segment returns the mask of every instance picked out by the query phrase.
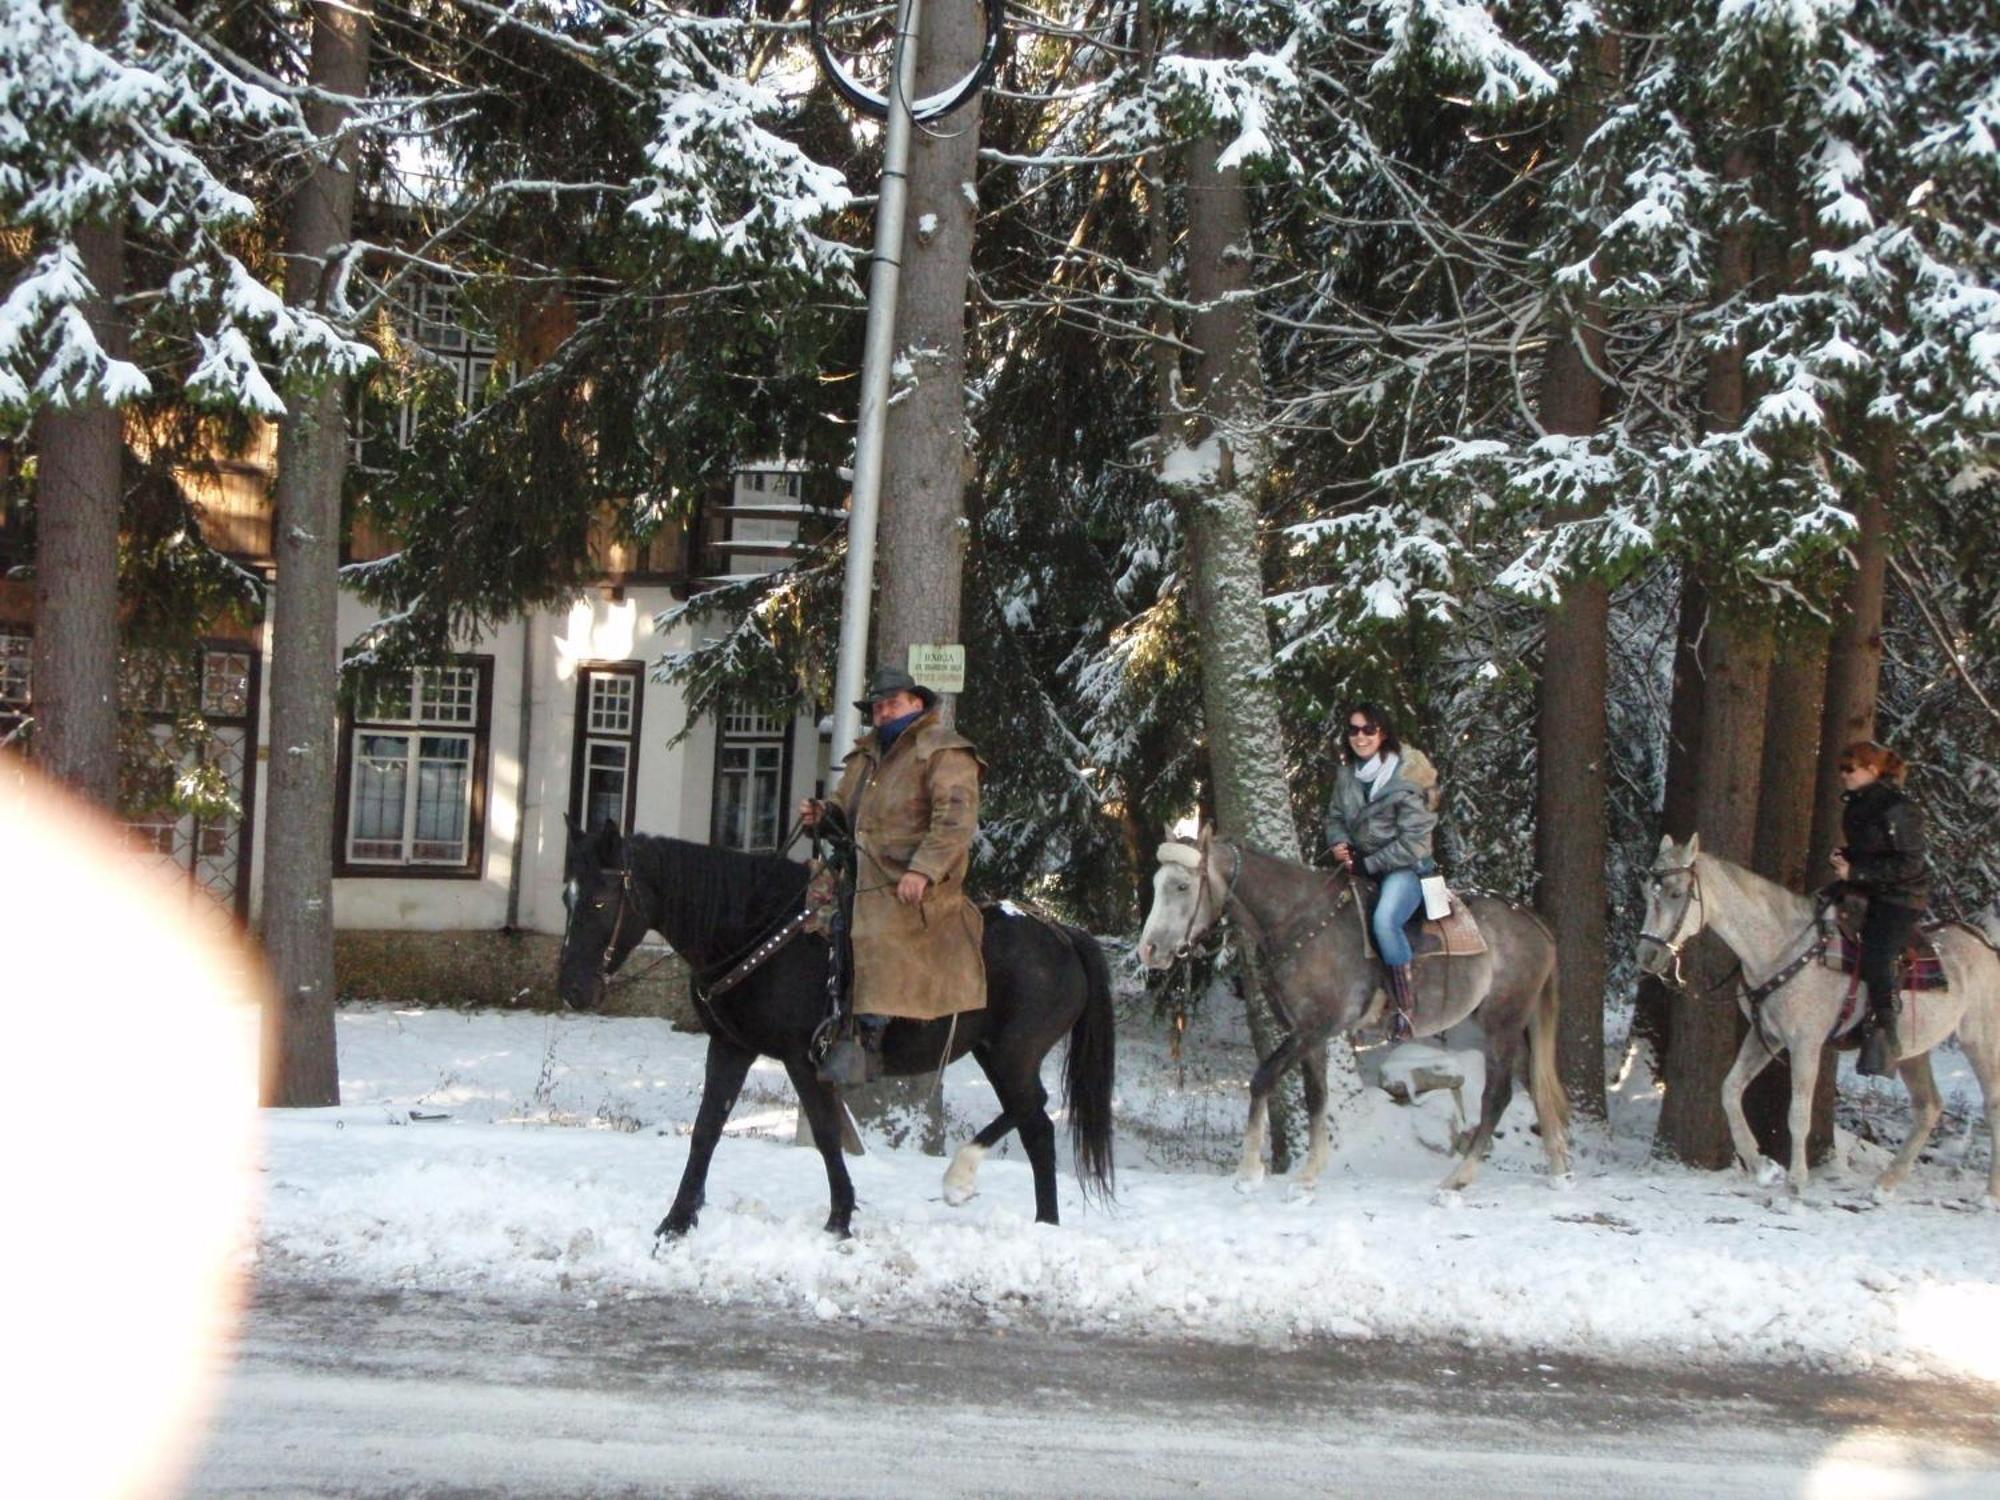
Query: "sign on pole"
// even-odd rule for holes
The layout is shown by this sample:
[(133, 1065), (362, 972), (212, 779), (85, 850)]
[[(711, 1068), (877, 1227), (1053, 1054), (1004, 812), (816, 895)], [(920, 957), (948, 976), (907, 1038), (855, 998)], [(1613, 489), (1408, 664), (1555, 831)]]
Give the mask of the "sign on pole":
[(941, 694), (959, 694), (963, 692), (965, 669), (965, 647), (961, 644), (911, 644), (908, 649), (908, 670), (917, 683)]

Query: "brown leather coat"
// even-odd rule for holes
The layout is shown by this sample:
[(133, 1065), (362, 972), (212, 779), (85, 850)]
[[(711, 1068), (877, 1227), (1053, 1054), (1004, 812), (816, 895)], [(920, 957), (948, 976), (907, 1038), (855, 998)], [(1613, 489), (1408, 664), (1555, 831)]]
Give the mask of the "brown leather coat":
[[(970, 741), (943, 726), (931, 711), (897, 737), (885, 760), (873, 729), (858, 739), (832, 797), (850, 815), (860, 852), (852, 931), (855, 971), (854, 1004), (857, 1012), (928, 1020), (985, 1007), (982, 915), (963, 890), (976, 828), (980, 786), (985, 768)], [(910, 906), (897, 901), (894, 889), (904, 873), (914, 869), (932, 881), (922, 904)]]

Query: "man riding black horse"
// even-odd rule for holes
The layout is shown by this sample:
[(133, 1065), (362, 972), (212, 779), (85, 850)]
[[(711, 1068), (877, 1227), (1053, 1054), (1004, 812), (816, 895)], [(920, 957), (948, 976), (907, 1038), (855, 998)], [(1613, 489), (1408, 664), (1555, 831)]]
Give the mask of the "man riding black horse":
[[(937, 695), (900, 669), (885, 665), (876, 670), (860, 707), (873, 722), (846, 758), (840, 783), (828, 801), (845, 813), (855, 841), (856, 863), (851, 929), (854, 1024), (829, 1049), (819, 1068), (820, 1079), (845, 1088), (880, 1077), (883, 1033), (894, 1018), (928, 1021), (986, 1006), (981, 912), (964, 894), (964, 880), (977, 827), (980, 786), (985, 768), (971, 742), (944, 725), (936, 713)], [(798, 815), (808, 828), (819, 824), (828, 804), (805, 798)]]

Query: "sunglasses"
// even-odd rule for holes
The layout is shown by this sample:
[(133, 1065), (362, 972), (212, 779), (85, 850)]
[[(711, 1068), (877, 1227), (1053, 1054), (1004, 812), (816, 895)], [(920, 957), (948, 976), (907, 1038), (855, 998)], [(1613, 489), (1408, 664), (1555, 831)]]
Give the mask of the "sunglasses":
[(1350, 738), (1380, 735), (1379, 726), (1349, 723), (1346, 727), (1347, 734)]

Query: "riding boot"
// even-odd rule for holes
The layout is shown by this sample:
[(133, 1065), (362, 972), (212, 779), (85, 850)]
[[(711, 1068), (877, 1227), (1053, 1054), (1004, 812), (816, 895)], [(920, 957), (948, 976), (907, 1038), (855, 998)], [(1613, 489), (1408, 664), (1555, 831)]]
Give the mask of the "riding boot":
[(1390, 1036), (1393, 1041), (1405, 1041), (1412, 1038), (1414, 1015), (1413, 986), (1413, 963), (1386, 965), (1390, 981), (1391, 997), (1394, 1013), (1391, 1023)]
[(1900, 1052), (1896, 1021), (1896, 1003), (1893, 995), (1885, 1005), (1871, 992), (1869, 1012), (1863, 1023), (1860, 1052), (1856, 1065), (1857, 1073), (1866, 1076), (1891, 1076)]

